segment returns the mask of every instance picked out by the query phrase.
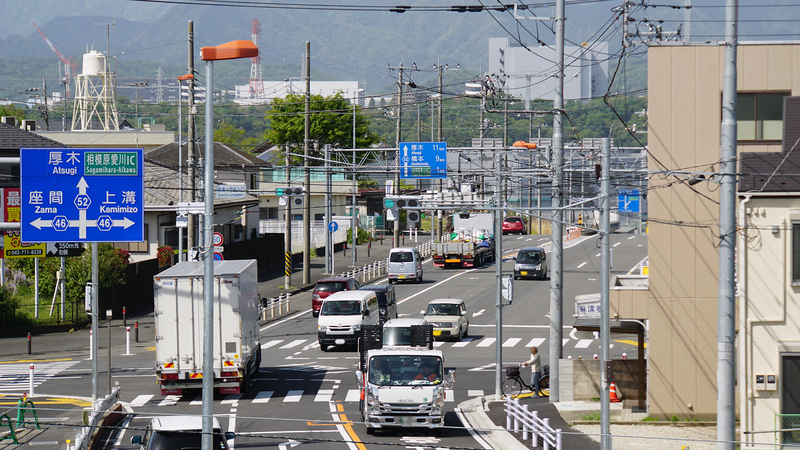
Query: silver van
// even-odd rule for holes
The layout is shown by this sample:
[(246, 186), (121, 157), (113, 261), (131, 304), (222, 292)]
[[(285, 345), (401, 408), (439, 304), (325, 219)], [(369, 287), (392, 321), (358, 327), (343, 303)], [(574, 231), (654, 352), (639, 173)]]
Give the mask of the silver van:
[(422, 258), (417, 248), (411, 247), (399, 247), (390, 250), (388, 261), (388, 281), (391, 284), (397, 281), (413, 281), (417, 283), (423, 280)]
[(366, 290), (353, 290), (351, 291), (341, 291), (330, 295), (323, 301), (318, 320), (318, 339), (321, 349), (324, 353), (332, 345), (357, 345), (363, 325), (380, 325), (379, 303), (375, 292)]

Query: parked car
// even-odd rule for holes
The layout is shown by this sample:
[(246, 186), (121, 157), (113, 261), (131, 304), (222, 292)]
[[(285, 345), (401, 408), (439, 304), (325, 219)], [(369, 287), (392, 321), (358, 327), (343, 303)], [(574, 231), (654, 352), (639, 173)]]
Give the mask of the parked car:
[[(197, 449), (201, 448), (202, 432), (202, 416), (166, 416), (151, 419), (143, 435), (136, 435), (131, 438), (131, 442), (136, 449), (147, 450)], [(233, 433), (223, 433), (218, 419), (213, 417), (213, 430), (212, 447), (216, 450), (228, 450), (227, 440), (233, 438)]]
[(360, 284), (355, 278), (347, 277), (332, 277), (318, 280), (312, 292), (312, 313), (313, 317), (318, 317), (321, 306), (324, 299), (333, 293), (341, 291), (351, 290), (355, 290), (359, 288)]
[(469, 321), (464, 301), (460, 299), (447, 298), (431, 300), (426, 311), (420, 311), (426, 321), (434, 327), (433, 333), (435, 338), (455, 338), (460, 341), (464, 337), (468, 336)]
[(521, 217), (509, 216), (504, 219), (502, 226), (502, 230), (503, 234), (513, 233), (526, 234), (526, 229), (525, 224)]
[(513, 259), (515, 260), (514, 273), (514, 279), (527, 278), (535, 278), (544, 279), (547, 277), (548, 269), (546, 254), (543, 248), (537, 247), (527, 247), (519, 250)]
[(395, 293), (395, 287), (392, 285), (368, 285), (357, 288), (360, 290), (371, 290), (376, 293), (378, 300), (381, 319), (379, 323), (383, 324), (390, 319), (397, 319), (398, 315), (396, 298)]

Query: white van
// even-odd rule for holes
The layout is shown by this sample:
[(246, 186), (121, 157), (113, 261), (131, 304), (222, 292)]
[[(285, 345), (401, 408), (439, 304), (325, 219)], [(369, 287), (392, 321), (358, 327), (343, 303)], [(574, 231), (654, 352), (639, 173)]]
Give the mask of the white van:
[(318, 320), (318, 339), (322, 352), (328, 351), (328, 345), (357, 345), (363, 325), (380, 325), (380, 314), (377, 296), (375, 291), (359, 290), (337, 292), (325, 298), (320, 309)]
[(423, 278), (422, 259), (418, 249), (413, 247), (401, 247), (391, 249), (389, 254), (388, 263), (388, 281), (391, 284), (399, 280), (405, 280), (417, 282), (421, 282)]

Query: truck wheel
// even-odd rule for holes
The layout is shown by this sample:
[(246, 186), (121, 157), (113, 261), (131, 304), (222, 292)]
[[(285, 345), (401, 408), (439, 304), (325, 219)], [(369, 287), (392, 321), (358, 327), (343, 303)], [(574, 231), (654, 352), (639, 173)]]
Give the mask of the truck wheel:
[(322, 352), (327, 352), (328, 348), (328, 345), (325, 344), (320, 342), (320, 348)]
[(463, 333), (459, 327), (459, 332), (457, 338), (457, 342), (461, 342), (463, 337)]
[(463, 334), (463, 338), (469, 337), (468, 336), (468, 326), (470, 325), (467, 325), (467, 327), (464, 332)]
[(369, 435), (374, 435), (375, 431), (375, 429), (370, 427), (366, 427), (366, 434)]

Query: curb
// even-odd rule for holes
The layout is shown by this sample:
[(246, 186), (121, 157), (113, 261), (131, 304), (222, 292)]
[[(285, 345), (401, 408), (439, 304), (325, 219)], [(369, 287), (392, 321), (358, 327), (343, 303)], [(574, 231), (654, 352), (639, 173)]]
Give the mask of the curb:
[(529, 450), (518, 439), (505, 429), (493, 423), (485, 413), (485, 405), (489, 402), (498, 401), (491, 398), (483, 396), (470, 399), (460, 403), (457, 408), (461, 413), (466, 421), (465, 426), (471, 429), (474, 437), (483, 439), (491, 448), (496, 449), (500, 448), (511, 450)]

